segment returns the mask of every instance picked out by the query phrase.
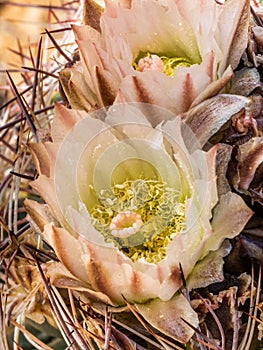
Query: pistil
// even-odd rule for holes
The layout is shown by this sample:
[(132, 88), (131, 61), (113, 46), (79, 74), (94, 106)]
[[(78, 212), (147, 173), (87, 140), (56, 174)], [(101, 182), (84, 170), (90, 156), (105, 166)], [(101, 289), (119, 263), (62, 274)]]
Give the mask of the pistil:
[(116, 215), (112, 220), (110, 225), (110, 229), (113, 236), (122, 238), (126, 238), (138, 232), (143, 223), (140, 215), (134, 212), (127, 211), (125, 212), (121, 212)]
[(178, 67), (180, 66), (189, 67), (193, 64), (189, 59), (181, 57), (167, 57), (163, 55), (161, 56), (154, 54), (148, 52), (142, 57), (139, 58), (134, 61), (133, 65), (136, 70), (141, 72), (150, 71), (160, 71), (164, 73), (168, 76), (173, 77), (174, 75), (174, 70)]

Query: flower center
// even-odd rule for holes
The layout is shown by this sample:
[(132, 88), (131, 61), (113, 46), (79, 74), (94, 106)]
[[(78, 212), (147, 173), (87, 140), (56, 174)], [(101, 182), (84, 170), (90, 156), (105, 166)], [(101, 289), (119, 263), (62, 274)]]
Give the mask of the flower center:
[(153, 70), (160, 71), (164, 73), (168, 76), (173, 77), (174, 75), (174, 71), (177, 67), (181, 66), (190, 67), (192, 64), (189, 59), (185, 58), (178, 58), (174, 57), (170, 58), (165, 56), (159, 56), (155, 54), (148, 53), (145, 55), (139, 55), (137, 59), (134, 61), (133, 65), (135, 69), (141, 72), (143, 72)]
[(130, 236), (138, 232), (143, 223), (141, 219), (141, 216), (135, 212), (131, 212), (127, 211), (128, 212), (121, 212), (116, 215), (112, 220), (110, 224), (110, 227), (112, 235), (116, 237), (125, 238)]
[(180, 202), (179, 195), (177, 191), (156, 180), (145, 180), (139, 179), (134, 181), (128, 180), (121, 184), (117, 184), (108, 189), (101, 190), (98, 197), (100, 203), (94, 206), (91, 211), (92, 222), (95, 228), (103, 235), (105, 242), (113, 243), (118, 248), (133, 261), (143, 258), (148, 262), (157, 263), (166, 257), (166, 248), (169, 242), (180, 232), (185, 228), (185, 204)]

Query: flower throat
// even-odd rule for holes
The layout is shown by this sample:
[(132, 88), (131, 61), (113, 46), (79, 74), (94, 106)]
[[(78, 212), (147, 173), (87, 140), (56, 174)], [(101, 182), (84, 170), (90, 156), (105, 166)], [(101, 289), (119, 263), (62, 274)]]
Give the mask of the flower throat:
[(91, 211), (92, 222), (94, 226), (104, 237), (105, 242), (112, 243), (134, 262), (143, 257), (147, 262), (156, 263), (165, 258), (167, 245), (185, 226), (185, 205), (179, 202), (177, 191), (156, 180), (145, 180), (139, 179), (134, 181), (128, 180), (121, 184), (116, 184), (109, 189), (101, 190), (98, 197), (100, 203), (94, 206)]

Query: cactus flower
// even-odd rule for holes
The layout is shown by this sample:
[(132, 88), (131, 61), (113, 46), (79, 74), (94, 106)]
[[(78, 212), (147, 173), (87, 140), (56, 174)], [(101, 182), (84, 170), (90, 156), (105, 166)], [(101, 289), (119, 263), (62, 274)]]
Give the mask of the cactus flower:
[(80, 61), (70, 68), (63, 69), (60, 74), (60, 79), (65, 93), (73, 108), (89, 111), (94, 108), (112, 105), (114, 101), (123, 102), (139, 102), (155, 104), (169, 109), (176, 114), (182, 113), (207, 98), (217, 94), (232, 77), (233, 71), (237, 66), (247, 45), (249, 16), (249, 0), (229, 0), (221, 5), (212, 0), (186, 0), (178, 1), (172, 0), (152, 1), (133, 0), (131, 1), (105, 1), (105, 10), (100, 19), (100, 27), (95, 29), (90, 26), (73, 27), (80, 52)]
[(118, 104), (111, 107), (105, 114), (105, 110), (99, 110), (90, 115), (83, 111), (70, 110), (60, 105), (56, 106), (55, 119), (52, 125), (52, 142), (30, 145), (40, 175), (31, 185), (42, 196), (52, 213), (52, 222), (46, 212), (46, 207), (30, 200), (24, 202), (32, 218), (43, 231), (44, 238), (53, 248), (64, 267), (72, 274), (70, 279), (60, 278), (57, 270), (53, 276), (53, 283), (63, 280), (64, 287), (76, 288), (76, 280), (91, 298), (115, 307), (124, 306), (127, 301), (135, 305), (138, 311), (156, 328), (176, 339), (186, 342), (194, 332), (180, 318), (185, 319), (194, 326), (198, 326), (198, 318), (188, 301), (179, 291), (182, 286), (181, 266), (185, 277), (191, 285), (197, 263), (219, 248), (223, 240), (237, 235), (251, 216), (251, 212), (238, 195), (228, 192), (218, 198), (216, 183), (215, 164), (216, 146), (207, 152), (201, 150), (192, 131), (170, 112), (154, 105), (136, 104)]

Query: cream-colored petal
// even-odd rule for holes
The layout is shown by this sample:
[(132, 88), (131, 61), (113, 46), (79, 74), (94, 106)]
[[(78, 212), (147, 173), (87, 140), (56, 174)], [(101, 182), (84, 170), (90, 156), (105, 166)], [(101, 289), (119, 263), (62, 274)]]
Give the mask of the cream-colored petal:
[(167, 269), (167, 265), (170, 270), (170, 274), (165, 274), (158, 294), (159, 298), (165, 301), (169, 300), (182, 285), (182, 281), (179, 266), (180, 263), (185, 277), (187, 277), (202, 254), (202, 249), (207, 238), (212, 235), (212, 230), (204, 232), (204, 228), (201, 219), (197, 220), (194, 217), (194, 225), (190, 226), (186, 231), (179, 234), (168, 244), (166, 255), (166, 260), (160, 262), (159, 267), (163, 270)]
[(64, 212), (67, 207), (71, 206), (77, 209), (80, 200), (93, 205), (93, 189), (89, 186), (94, 186), (94, 168), (99, 158), (105, 151), (109, 147), (118, 141), (109, 129), (109, 127), (99, 120), (88, 115), (76, 123), (61, 145), (56, 161), (54, 172), (54, 178), (56, 194), (59, 200), (60, 205)]
[(222, 241), (226, 238), (232, 238), (239, 234), (253, 214), (250, 208), (248, 207), (240, 196), (236, 194), (231, 192), (227, 192), (226, 194), (221, 195), (218, 203), (214, 210), (213, 217), (211, 224), (213, 228), (213, 234), (206, 242), (204, 248), (202, 252), (204, 257), (209, 250), (215, 251), (221, 245)]
[(168, 301), (164, 302), (158, 299), (155, 299), (147, 303), (143, 304), (136, 304), (136, 307), (141, 315), (148, 321), (150, 325), (154, 327), (163, 333), (182, 343), (187, 343), (194, 333), (193, 329), (184, 322), (185, 319), (189, 323), (194, 327), (197, 328), (199, 323), (197, 314), (194, 311), (189, 303), (184, 296), (180, 294), (175, 296)]
[[(218, 145), (214, 145), (208, 152), (204, 152), (200, 150), (197, 150), (191, 155), (198, 169), (198, 175), (196, 172), (195, 177), (196, 181), (200, 183), (202, 182), (206, 185), (204, 193), (201, 193), (197, 183), (196, 187), (196, 191), (199, 193), (198, 198), (200, 204), (205, 203), (209, 205), (209, 211), (214, 207), (218, 200), (217, 190), (216, 171), (216, 160), (218, 148)], [(211, 199), (210, 203), (205, 199), (208, 193)]]
[(56, 253), (59, 259), (67, 269), (69, 271), (75, 276), (81, 280), (88, 284), (89, 282), (89, 276), (85, 266), (85, 259), (82, 247), (78, 240), (71, 235), (68, 231), (63, 228), (58, 228), (50, 223), (45, 225), (43, 235), (44, 239), (49, 243)]
[(147, 264), (144, 264), (145, 268), (142, 272), (134, 269), (133, 264), (130, 259), (126, 257), (123, 253), (119, 252), (115, 249), (99, 246), (92, 244), (85, 240), (81, 240), (81, 244), (87, 255), (90, 258), (85, 260), (85, 265), (89, 276), (89, 280), (94, 290), (99, 291), (109, 296), (116, 304), (124, 305), (125, 303), (123, 296), (131, 302), (144, 302), (149, 299), (157, 297), (157, 294), (160, 283), (156, 276), (147, 275)]
[[(150, 127), (148, 129), (143, 127), (143, 135), (145, 135), (144, 131), (151, 129), (152, 123), (152, 119), (148, 120), (149, 116), (149, 112), (151, 112), (155, 107), (158, 111), (158, 107), (156, 106), (147, 105), (147, 104), (143, 105), (135, 103), (119, 103), (121, 104), (116, 104), (110, 108), (107, 112), (107, 116), (105, 120), (108, 124), (115, 127), (121, 126), (122, 130), (127, 125), (134, 124), (138, 124)], [(129, 130), (125, 133), (130, 137)]]
[(78, 210), (71, 207), (66, 208), (66, 217), (69, 224), (74, 232), (79, 236), (83, 238), (93, 244), (104, 246), (110, 248), (114, 248), (113, 244), (109, 243), (105, 243), (104, 238), (101, 233), (97, 231), (94, 227), (91, 222), (91, 218), (84, 204), (80, 202)]
[(32, 224), (37, 226), (37, 230), (41, 232), (43, 232), (45, 224), (52, 223), (57, 224), (56, 220), (51, 213), (50, 209), (49, 208), (46, 204), (41, 204), (35, 201), (26, 198), (23, 203), (23, 205), (25, 208), (30, 217), (30, 224), (32, 221)]
[(56, 104), (55, 107), (55, 117), (52, 123), (51, 128), (51, 133), (53, 141), (54, 142), (62, 142), (66, 136), (77, 122), (84, 118), (87, 113), (76, 110), (69, 109), (60, 104)]
[(58, 202), (57, 200), (54, 183), (51, 179), (43, 175), (41, 175), (34, 181), (30, 183), (31, 187), (39, 193), (44, 200), (49, 206), (53, 215), (60, 223), (61, 224), (65, 222), (65, 220)]
[[(194, 176), (195, 169), (193, 168), (194, 164), (190, 156), (189, 151), (186, 146), (180, 128), (181, 122), (179, 118), (176, 118), (165, 123), (162, 128), (164, 134), (168, 139), (171, 145), (173, 150), (174, 160), (177, 165), (179, 171), (181, 176), (181, 183), (182, 191), (185, 197), (191, 196), (192, 186), (194, 179), (193, 174)], [(195, 145), (198, 146), (195, 137), (190, 129), (186, 131), (185, 139), (186, 141), (188, 136), (188, 144), (194, 147)]]
[(37, 169), (38, 173), (46, 176), (50, 176), (50, 158), (48, 153), (43, 143), (32, 143), (28, 145), (28, 146), (30, 150), (33, 157), (33, 160)]
[[(159, 263), (159, 268), (164, 271), (168, 265), (173, 273), (163, 273), (163, 281), (158, 296), (163, 300), (169, 299), (182, 284), (179, 267), (180, 263), (186, 278), (202, 255), (203, 248), (206, 241), (212, 234), (212, 229), (210, 223), (211, 211), (217, 201), (215, 167), (216, 147), (205, 154), (206, 158), (206, 163), (200, 161), (197, 153), (193, 154), (198, 158), (196, 160), (200, 167), (200, 173), (202, 180), (195, 180), (194, 185), (194, 194), (192, 199), (187, 201), (186, 218), (186, 229), (175, 237), (168, 245), (166, 254), (167, 258)], [(206, 170), (201, 168), (207, 166)], [(206, 174), (202, 175), (202, 170)]]
[[(150, 119), (152, 115), (164, 115), (168, 112), (156, 106), (131, 104), (115, 105), (110, 109), (105, 121), (110, 123), (114, 129), (121, 131), (123, 139), (109, 150), (102, 155), (100, 162), (100, 173), (106, 177), (105, 174), (113, 172), (113, 183), (121, 183), (129, 179), (135, 180), (139, 177), (150, 179), (158, 179), (172, 188), (176, 188), (180, 192), (180, 184), (179, 173), (173, 160), (166, 151), (163, 142), (163, 134), (162, 130), (152, 128), (146, 117)], [(142, 116), (141, 111), (145, 111)], [(119, 170), (114, 172), (114, 168)]]
[(73, 290), (74, 292), (77, 291), (81, 292), (82, 299), (84, 295), (90, 299), (90, 302), (102, 302), (108, 305), (113, 305), (113, 302), (105, 294), (98, 292), (93, 291), (87, 283), (80, 280), (70, 273), (62, 263), (53, 263), (52, 265), (48, 265), (46, 270), (50, 280), (51, 284), (59, 288), (68, 288)]
[(224, 280), (224, 275), (223, 270), (224, 260), (223, 258), (229, 254), (231, 250), (231, 244), (226, 240), (218, 250), (210, 252), (206, 257), (197, 263), (191, 273), (187, 279), (187, 286), (188, 290), (196, 289), (199, 288), (203, 288), (213, 283), (220, 282)]

